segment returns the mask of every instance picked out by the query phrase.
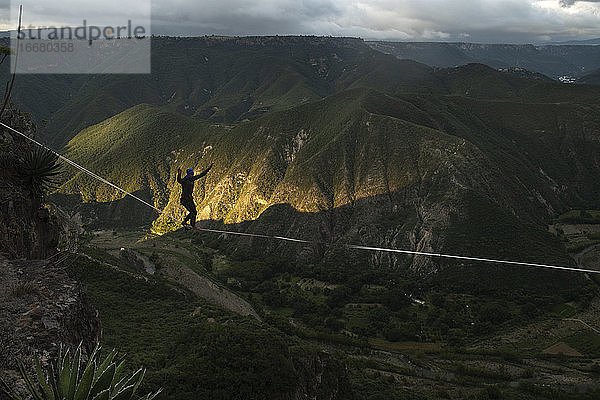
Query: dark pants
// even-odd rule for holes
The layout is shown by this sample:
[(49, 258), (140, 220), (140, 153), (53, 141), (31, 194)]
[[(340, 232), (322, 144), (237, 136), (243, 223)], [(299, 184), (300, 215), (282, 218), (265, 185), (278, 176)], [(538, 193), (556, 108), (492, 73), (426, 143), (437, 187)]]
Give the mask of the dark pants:
[(192, 198), (182, 198), (180, 203), (188, 210), (189, 214), (185, 217), (184, 222), (190, 221), (190, 225), (195, 226), (197, 212), (195, 204)]

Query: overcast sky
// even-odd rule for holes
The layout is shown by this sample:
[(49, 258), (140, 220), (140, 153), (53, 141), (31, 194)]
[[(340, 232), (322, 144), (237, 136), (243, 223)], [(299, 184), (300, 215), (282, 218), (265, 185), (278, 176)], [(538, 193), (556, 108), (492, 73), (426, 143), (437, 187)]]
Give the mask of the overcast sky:
[[(152, 34), (203, 35), (207, 34), (242, 35), (305, 34), (342, 36), (357, 36), (367, 39), (493, 42), (511, 43), (559, 41), (600, 37), (600, 1), (553, 0), (319, 0), (152, 0)], [(100, 6), (97, 1), (75, 0), (23, 0), (15, 3), (24, 3), (24, 24), (55, 25), (78, 24), (84, 18), (97, 24), (118, 24), (127, 19), (143, 19), (150, 9), (146, 0), (103, 0)], [(16, 24), (10, 16), (10, 2), (0, 0), (3, 13), (0, 19), (0, 29), (13, 28)]]

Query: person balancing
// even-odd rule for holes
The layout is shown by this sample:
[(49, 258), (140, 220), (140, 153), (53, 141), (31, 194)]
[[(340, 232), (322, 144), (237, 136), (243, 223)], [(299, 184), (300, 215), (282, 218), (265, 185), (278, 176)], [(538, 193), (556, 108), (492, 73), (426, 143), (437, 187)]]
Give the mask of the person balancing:
[(182, 172), (181, 168), (178, 168), (177, 175), (177, 182), (182, 185), (182, 191), (180, 203), (182, 205), (186, 208), (189, 213), (185, 218), (182, 223), (187, 228), (187, 221), (190, 221), (190, 226), (195, 227), (197, 212), (193, 197), (194, 184), (196, 180), (200, 179), (208, 173), (214, 164), (213, 162), (208, 168), (197, 175), (194, 175), (194, 170), (191, 168), (186, 170), (186, 176), (182, 177)]

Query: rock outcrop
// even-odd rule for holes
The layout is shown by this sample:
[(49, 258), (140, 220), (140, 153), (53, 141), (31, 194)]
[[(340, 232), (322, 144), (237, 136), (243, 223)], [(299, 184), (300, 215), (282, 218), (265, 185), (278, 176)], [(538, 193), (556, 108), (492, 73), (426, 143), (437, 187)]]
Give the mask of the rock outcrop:
[(3, 192), (2, 200), (0, 200), (0, 251), (12, 258), (17, 257), (24, 257), (28, 259), (42, 259), (54, 254), (59, 243), (60, 225), (55, 217), (46, 208), (34, 208), (31, 199), (17, 189)]
[[(100, 324), (96, 310), (91, 306), (80, 283), (69, 275), (65, 263), (69, 260), (68, 255), (57, 253), (62, 227), (58, 220), (43, 204), (43, 195), (26, 184), (15, 165), (26, 152), (31, 151), (31, 145), (8, 131), (0, 131), (0, 222), (0, 378), (17, 391), (23, 393), (24, 386), (18, 373), (18, 362), (23, 362), (26, 367), (31, 368), (35, 357), (39, 358), (43, 366), (55, 358), (61, 344), (74, 348), (81, 343), (88, 354), (100, 339)], [(28, 115), (15, 110), (8, 110), (4, 121), (28, 135), (33, 136), (36, 130)], [(0, 400), (5, 395), (0, 391)]]
[[(60, 224), (57, 220), (42, 204), (42, 199), (25, 185), (15, 169), (16, 161), (25, 153), (31, 150), (31, 145), (15, 134), (3, 128), (0, 132), (0, 203), (0, 252), (12, 258), (42, 259), (54, 254), (59, 243)], [(34, 136), (36, 129), (29, 116), (16, 110), (7, 110), (4, 121), (30, 137)]]
[(0, 258), (0, 336), (0, 378), (18, 389), (22, 387), (18, 373), (17, 361), (22, 361), (27, 366), (33, 366), (33, 358), (37, 356), (44, 365), (55, 357), (61, 344), (75, 348), (80, 342), (88, 354), (99, 340), (100, 334), (100, 324), (96, 310), (92, 308), (82, 287), (78, 282), (69, 276), (63, 263), (64, 258), (55, 257), (53, 261), (12, 261)]

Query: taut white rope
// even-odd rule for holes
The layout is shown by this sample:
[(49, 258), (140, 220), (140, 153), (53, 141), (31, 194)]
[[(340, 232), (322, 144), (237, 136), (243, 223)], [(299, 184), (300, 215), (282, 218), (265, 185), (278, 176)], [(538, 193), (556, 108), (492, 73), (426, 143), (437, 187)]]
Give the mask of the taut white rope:
[[(421, 256), (442, 258), (510, 265), (533, 267), (558, 270), (600, 274), (600, 270), (596, 270), (584, 269), (573, 267), (533, 263), (466, 256), (427, 252), (385, 248), (350, 244), (340, 244), (339, 246), (350, 249), (393, 253), (417, 256)], [(13, 128), (1, 122), (0, 125), (21, 136), (27, 140), (49, 151), (68, 164), (96, 179), (110, 186), (128, 196), (164, 215), (176, 222), (180, 222), (178, 219), (140, 198), (132, 194), (93, 172), (63, 156), (54, 150), (35, 140)], [(241, 236), (285, 241), (308, 244), (316, 244), (331, 245), (326, 243), (279, 236), (247, 233), (205, 228), (195, 228), (200, 231)]]

